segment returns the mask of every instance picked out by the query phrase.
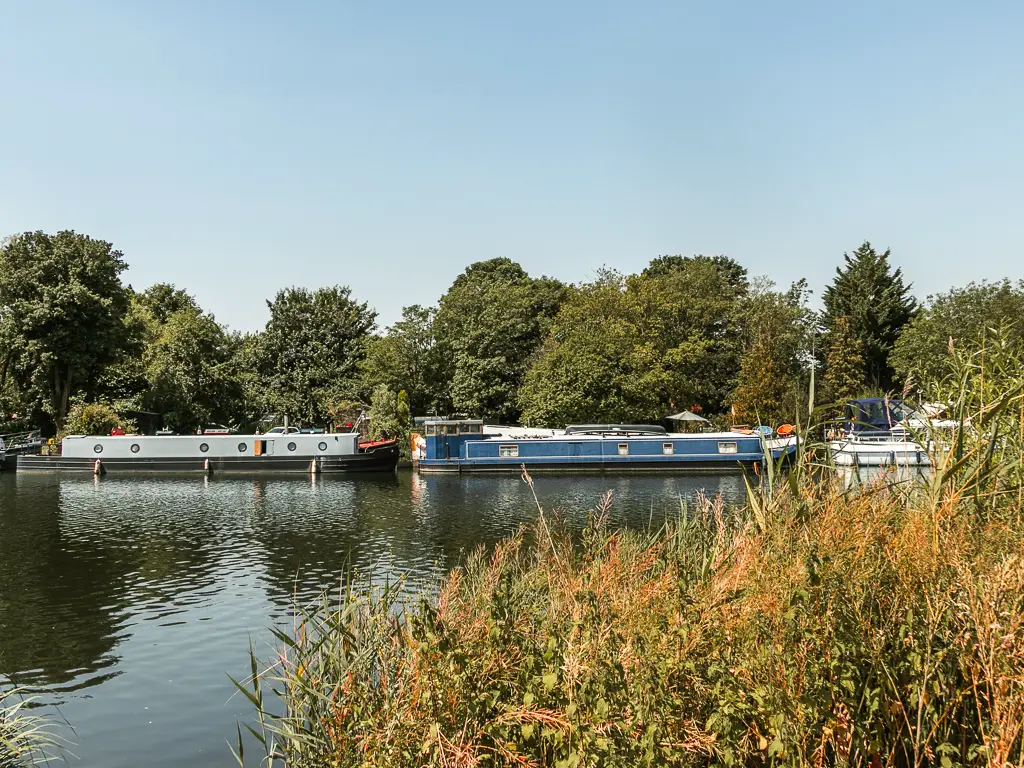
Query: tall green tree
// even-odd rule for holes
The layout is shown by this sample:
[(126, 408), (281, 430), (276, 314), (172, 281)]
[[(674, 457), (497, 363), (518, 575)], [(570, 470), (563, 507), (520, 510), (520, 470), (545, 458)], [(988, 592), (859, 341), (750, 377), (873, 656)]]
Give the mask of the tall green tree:
[(333, 401), (357, 395), (360, 371), (370, 334), (374, 327), (376, 313), (365, 304), (354, 300), (348, 287), (337, 286), (313, 291), (300, 288), (281, 290), (272, 302), (268, 302), (270, 318), (259, 342), (262, 382), (270, 406), (278, 412), (308, 423), (318, 423), (327, 419)]
[(239, 393), (239, 399), (234, 402), (231, 414), (228, 418), (228, 423), (243, 425), (247, 428), (256, 428), (264, 417), (274, 410), (271, 401), (261, 369), (263, 362), (261, 347), (261, 333), (255, 333), (232, 331), (227, 334), (227, 346), (231, 353), (224, 366), (225, 374)]
[(4, 350), (4, 359), (0, 363), (0, 392), (11, 380), (25, 403), (40, 419), (49, 418), (57, 427), (64, 422), (72, 395), (93, 393), (106, 365), (116, 359), (124, 330), (123, 319), (128, 307), (128, 295), (119, 277), (126, 267), (122, 253), (107, 242), (66, 230), (53, 235), (38, 231), (14, 235), (0, 246), (0, 349)]
[(148, 305), (143, 301), (142, 295), (129, 288), (127, 292), (129, 300), (127, 311), (122, 319), (121, 341), (114, 360), (105, 367), (96, 387), (97, 399), (111, 403), (117, 409), (140, 411), (145, 409), (143, 400), (150, 387), (146, 372), (147, 351), (159, 336), (161, 323), (157, 321)]
[(741, 421), (758, 422), (775, 425), (801, 417), (807, 398), (803, 388), (805, 364), (809, 361), (809, 342), (813, 316), (806, 306), (806, 282), (802, 280), (785, 292), (779, 292), (764, 284), (746, 303), (748, 317), (745, 335), (746, 349), (742, 357), (734, 399), (735, 417)]
[(866, 241), (852, 254), (844, 254), (844, 264), (837, 268), (834, 280), (825, 290), (823, 295), (824, 311), (822, 319), (826, 332), (831, 332), (838, 317), (847, 318), (853, 335), (861, 342), (864, 362), (864, 379), (870, 387), (888, 391), (894, 386), (894, 371), (889, 361), (889, 355), (902, 330), (917, 312), (917, 302), (910, 292), (912, 286), (904, 283), (901, 269), (891, 267), (889, 249), (880, 254)]
[(258, 416), (250, 403), (248, 383), (254, 374), (255, 360), (251, 355), (251, 343), (243, 335), (230, 333), (211, 315), (205, 313), (188, 293), (169, 284), (158, 284), (139, 293), (130, 290), (129, 308), (124, 318), (124, 337), (117, 360), (106, 368), (99, 384), (97, 395), (125, 413), (137, 413), (150, 426), (155, 421), (146, 414), (158, 414), (164, 426), (184, 433), (209, 422), (249, 426)]
[(663, 257), (654, 260), (640, 276), (628, 279), (630, 290), (650, 294), (652, 310), (658, 313), (667, 364), (671, 379), (663, 396), (666, 409), (673, 412), (698, 404), (707, 412), (720, 413), (728, 407), (735, 386), (744, 344), (744, 330), (750, 318), (748, 303), (749, 284), (746, 269), (730, 258), (723, 256), (710, 257), (700, 255), (691, 257)]
[(186, 291), (168, 283), (157, 283), (137, 295), (139, 303), (149, 311), (156, 322), (162, 324), (167, 322), (172, 315), (185, 311), (199, 311), (200, 307), (194, 298)]
[(212, 316), (196, 309), (184, 309), (168, 315), (156, 338), (146, 351), (146, 375), (149, 387), (144, 399), (146, 409), (162, 414), (167, 427), (184, 432), (206, 423), (223, 423), (234, 419), (242, 394), (240, 385), (231, 366), (233, 347), (230, 337)]
[(600, 421), (623, 422), (660, 420), (663, 415), (662, 395), (671, 380), (666, 366), (659, 315), (646, 294), (628, 288), (627, 279), (615, 273), (605, 272), (596, 282), (576, 287), (557, 315), (550, 334), (530, 367), (520, 394), (523, 423), (535, 426), (561, 427), (568, 424)]
[(901, 379), (922, 384), (933, 383), (945, 377), (951, 371), (949, 347), (976, 347), (982, 343), (988, 329), (1004, 328), (1003, 340), (1014, 346), (1024, 349), (1024, 280), (1013, 284), (1009, 279), (993, 283), (972, 283), (928, 298), (925, 307), (903, 331), (895, 346), (890, 360)]
[(699, 405), (708, 412), (721, 412), (735, 387), (742, 345), (738, 308), (747, 287), (737, 287), (713, 260), (697, 258), (675, 262), (668, 268), (626, 277), (613, 272), (603, 272), (595, 282), (575, 288), (556, 317), (549, 335), (529, 369), (520, 397), (524, 422), (555, 427), (583, 421), (660, 421), (671, 411)]
[(456, 280), (440, 301), (433, 333), (449, 370), (440, 374), (450, 382), (450, 399), (455, 409), (478, 417), (510, 423), (519, 419), (518, 391), (524, 380), (529, 361), (538, 348), (567, 293), (566, 287), (557, 280), (531, 277), (516, 263), (506, 258), (497, 258), (471, 265)]
[(667, 256), (660, 256), (652, 260), (641, 274), (646, 277), (660, 277), (679, 272), (685, 273), (696, 265), (703, 266), (710, 266), (722, 274), (727, 282), (737, 291), (741, 293), (747, 291), (749, 284), (749, 277), (747, 269), (730, 257), (724, 255), (708, 256), (699, 254), (692, 256), (673, 255)]
[(833, 327), (825, 338), (825, 373), (822, 381), (821, 396), (825, 402), (840, 403), (862, 394), (865, 389), (863, 347), (861, 340), (854, 335), (848, 318), (840, 316), (834, 319)]
[(415, 305), (403, 308), (402, 319), (388, 328), (385, 334), (371, 337), (368, 343), (366, 358), (362, 365), (363, 391), (371, 394), (377, 386), (383, 384), (393, 391), (406, 390), (412, 411), (421, 414), (431, 410), (440, 414), (448, 413), (451, 406), (447, 399), (448, 383), (444, 373), (448, 367), (434, 336), (435, 309)]
[(377, 386), (373, 391), (369, 413), (369, 434), (372, 440), (402, 437), (407, 424), (403, 424), (399, 406), (399, 400), (395, 392), (383, 384)]

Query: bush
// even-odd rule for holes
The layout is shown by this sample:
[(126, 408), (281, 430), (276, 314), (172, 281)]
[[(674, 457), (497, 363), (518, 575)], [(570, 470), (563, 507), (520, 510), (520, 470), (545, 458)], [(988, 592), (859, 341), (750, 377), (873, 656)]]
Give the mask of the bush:
[(369, 413), (370, 426), (369, 433), (371, 439), (398, 438), (408, 445), (408, 440), (410, 421), (410, 413), (407, 395), (403, 389), (397, 395), (385, 385), (380, 385), (373, 391)]
[(119, 427), (127, 433), (132, 433), (138, 430), (135, 421), (122, 418), (111, 406), (103, 403), (87, 403), (77, 402), (72, 405), (59, 436), (61, 438), (68, 435), (86, 435), (95, 436), (110, 435), (112, 430)]

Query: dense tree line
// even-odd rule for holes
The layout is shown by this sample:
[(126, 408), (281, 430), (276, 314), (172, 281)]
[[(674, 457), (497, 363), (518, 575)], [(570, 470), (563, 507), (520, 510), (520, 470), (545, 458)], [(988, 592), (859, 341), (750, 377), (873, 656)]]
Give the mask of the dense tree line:
[(1024, 345), (1024, 283), (971, 284), (930, 298), (920, 306), (887, 251), (879, 252), (866, 242), (843, 258), (823, 296), (823, 311), (811, 312), (806, 282), (780, 289), (726, 256), (661, 256), (636, 275), (602, 269), (592, 281), (569, 286), (546, 276), (532, 276), (510, 259), (498, 258), (469, 265), (433, 307), (406, 306), (399, 321), (381, 332), (376, 325), (376, 312), (344, 286), (284, 289), (267, 302), (269, 317), (264, 330), (249, 334), (228, 330), (179, 287), (160, 283), (140, 291), (122, 283), (125, 257), (109, 243), (66, 230), (58, 233), (28, 232), (7, 238), (0, 246), (0, 431), (33, 424), (53, 432), (69, 418), (100, 420), (99, 404), (126, 421), (186, 431), (211, 422), (250, 429), (274, 414), (313, 426), (346, 419), (360, 403), (372, 404), (379, 424), (407, 423), (409, 414), (466, 415), (498, 422), (553, 426), (590, 421), (659, 421), (672, 412), (690, 409), (723, 421), (779, 423), (806, 415), (812, 370), (817, 380), (818, 404), (858, 395), (918, 388), (947, 374), (950, 346), (982, 345), (991, 328), (1008, 328), (1010, 342)]

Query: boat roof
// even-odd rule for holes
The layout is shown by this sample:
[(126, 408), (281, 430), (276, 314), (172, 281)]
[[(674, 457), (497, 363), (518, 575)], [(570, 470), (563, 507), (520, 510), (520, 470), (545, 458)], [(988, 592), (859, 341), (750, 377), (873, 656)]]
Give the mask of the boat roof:
[(667, 430), (663, 427), (655, 425), (631, 424), (587, 424), (585, 425), (568, 425), (565, 430), (565, 435), (582, 434), (597, 434), (618, 433), (660, 435), (667, 434)]

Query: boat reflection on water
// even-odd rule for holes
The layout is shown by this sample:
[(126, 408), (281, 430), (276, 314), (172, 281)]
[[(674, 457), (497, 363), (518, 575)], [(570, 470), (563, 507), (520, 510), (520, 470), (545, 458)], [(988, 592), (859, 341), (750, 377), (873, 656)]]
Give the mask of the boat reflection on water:
[(913, 484), (926, 482), (930, 476), (931, 470), (928, 465), (892, 465), (888, 466), (836, 466), (835, 471), (842, 483), (844, 489), (849, 490), (860, 488), (869, 488), (882, 485), (891, 486), (908, 486)]

